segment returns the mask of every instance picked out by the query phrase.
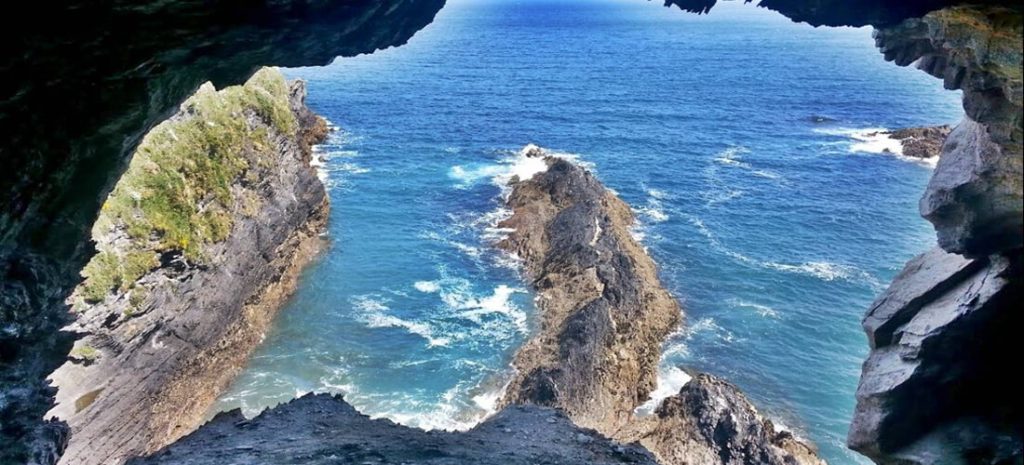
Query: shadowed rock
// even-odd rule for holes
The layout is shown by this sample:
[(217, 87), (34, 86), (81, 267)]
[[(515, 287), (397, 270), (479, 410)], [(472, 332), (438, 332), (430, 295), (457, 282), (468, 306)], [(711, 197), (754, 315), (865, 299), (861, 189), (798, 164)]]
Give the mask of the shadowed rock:
[(657, 465), (653, 458), (640, 447), (615, 443), (590, 430), (578, 428), (558, 411), (539, 407), (510, 407), (467, 432), (426, 431), (397, 425), (388, 420), (372, 420), (358, 412), (339, 397), (310, 394), (269, 410), (250, 420), (244, 419), (238, 410), (220, 414), (197, 431), (150, 457), (129, 461), (131, 465), (298, 465), (373, 464), (474, 465), (610, 465), (618, 464)]

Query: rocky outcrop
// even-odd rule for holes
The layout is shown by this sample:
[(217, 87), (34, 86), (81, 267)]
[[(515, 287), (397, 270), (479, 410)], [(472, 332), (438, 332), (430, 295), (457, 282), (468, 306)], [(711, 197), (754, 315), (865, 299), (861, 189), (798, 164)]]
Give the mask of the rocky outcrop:
[(607, 465), (620, 464), (657, 465), (650, 454), (639, 447), (614, 443), (595, 432), (577, 427), (562, 414), (552, 409), (528, 406), (509, 407), (467, 432), (426, 431), (397, 425), (386, 419), (371, 420), (337, 397), (322, 394), (305, 396), (269, 410), (250, 420), (244, 419), (238, 410), (220, 414), (196, 432), (148, 458), (130, 461), (130, 465), (312, 465), (345, 464), (504, 465)]
[(634, 221), (630, 208), (586, 170), (568, 160), (552, 157), (535, 146), (526, 146), (519, 156), (543, 160), (545, 168), (528, 179), (513, 179), (506, 205), (514, 213), (498, 225), (512, 232), (498, 245), (523, 259), (526, 273), (538, 295), (536, 300), (540, 321), (539, 331), (518, 352), (513, 362), (516, 374), (506, 389), (503, 404), (528, 404), (550, 406), (565, 411), (574, 422), (625, 442), (638, 441), (656, 455), (662, 465), (711, 464), (823, 464), (813, 449), (786, 433), (777, 432), (771, 422), (763, 418), (736, 387), (703, 373), (659, 406), (654, 416), (638, 417), (635, 412), (656, 387), (656, 370), (664, 338), (678, 326), (681, 316), (678, 302), (662, 287), (653, 261), (629, 233)]
[(912, 260), (872, 306), (863, 323), (872, 350), (863, 368), (848, 445), (884, 465), (981, 464), (1018, 464), (1024, 461), (1021, 401), (1014, 383), (1006, 378), (1005, 367), (1013, 365), (1015, 330), (1021, 324), (1017, 303), (1021, 297), (1022, 209), (1022, 50), (1022, 15), (1018, 8), (962, 7), (944, 9), (876, 31), (876, 41), (887, 58), (902, 66), (913, 64), (944, 81), (946, 88), (963, 90), (966, 117), (946, 138), (937, 167), (920, 204), (921, 214), (935, 225), (939, 247)]
[(849, 437), (850, 446), (882, 464), (936, 464), (957, 463), (987, 465), (1020, 463), (1022, 459), (1021, 399), (1016, 385), (1006, 371), (1016, 350), (1015, 334), (1022, 322), (1021, 313), (1007, 310), (1021, 301), (1021, 254), (971, 260), (937, 248), (912, 260), (870, 309), (863, 323), (873, 350), (864, 366), (864, 374), (857, 392), (858, 404)]
[(92, 232), (98, 252), (82, 271), (85, 278), (69, 299), (76, 319), (68, 328), (80, 335), (65, 364), (50, 376), (57, 390), (55, 407), (48, 413), (69, 424), (70, 434), (60, 464), (114, 464), (139, 453), (152, 452), (200, 425), (208, 408), (238, 372), (252, 349), (257, 345), (284, 298), (293, 290), (299, 269), (317, 252), (328, 208), (325, 190), (310, 165), (311, 145), (325, 136), (326, 124), (305, 109), (303, 82), (286, 83), (278, 71), (264, 68), (244, 85), (218, 91), (208, 84), (183, 104), (180, 112), (146, 136), (128, 168), (105, 203)]
[(886, 58), (902, 66), (916, 63), (919, 68), (943, 80), (947, 89), (962, 89), (966, 118), (949, 136), (943, 148), (941, 159), (921, 203), (921, 214), (936, 226), (940, 246), (949, 251), (976, 257), (1021, 247), (1024, 243), (1024, 187), (1022, 183), (1024, 127), (1022, 120), (1022, 39), (1023, 29), (1020, 9), (959, 7), (937, 11), (876, 32), (876, 41)]
[(943, 145), (952, 128), (946, 125), (941, 126), (906, 128), (885, 132), (890, 137), (901, 142), (902, 150), (902, 155), (913, 158), (926, 159), (934, 158), (939, 156)]
[(706, 374), (698, 374), (685, 385), (678, 394), (665, 399), (650, 417), (639, 418), (622, 433), (623, 437), (634, 438), (657, 455), (661, 464), (784, 465), (824, 465), (815, 450), (788, 432), (777, 430), (771, 421), (762, 417), (736, 386)]
[(632, 417), (632, 411), (647, 399), (656, 386), (656, 370), (662, 341), (678, 324), (682, 313), (676, 300), (660, 285), (655, 264), (629, 233), (634, 219), (628, 206), (609, 191), (587, 171), (566, 160), (550, 157), (537, 147), (526, 147), (521, 156), (543, 159), (548, 168), (531, 179), (514, 180), (506, 205), (515, 213), (498, 226), (514, 230), (499, 246), (523, 259), (528, 277), (539, 295), (536, 301), (540, 322), (540, 331), (521, 348), (512, 363), (517, 373), (506, 390), (506, 403), (528, 403), (556, 407), (566, 412), (579, 425), (613, 433)]

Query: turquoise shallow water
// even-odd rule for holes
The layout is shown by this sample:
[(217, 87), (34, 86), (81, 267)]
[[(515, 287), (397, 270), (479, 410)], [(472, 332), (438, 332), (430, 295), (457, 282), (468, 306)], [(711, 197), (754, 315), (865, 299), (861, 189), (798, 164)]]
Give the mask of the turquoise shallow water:
[(866, 343), (859, 325), (864, 309), (906, 260), (934, 243), (931, 227), (917, 215), (916, 204), (932, 168), (881, 152), (887, 141), (867, 135), (874, 129), (956, 122), (960, 115), (959, 96), (921, 72), (884, 63), (866, 29), (815, 29), (747, 5), (724, 3), (708, 16), (691, 16), (647, 1), (574, 2), (455, 1), (406, 46), (315, 68), (285, 70), (288, 75), (309, 81), (309, 105), (341, 128), (321, 150), (331, 199), (330, 250), (304, 273), (300, 286), (249, 365), (217, 407), (243, 407), (249, 414), (308, 391), (342, 392), (362, 412), (425, 428), (467, 428), (487, 413), (506, 378), (509, 359), (533, 328), (532, 297), (512, 260), (492, 250), (494, 220), (500, 218), (501, 179), (513, 169), (514, 152), (530, 141), (591, 163), (599, 177), (635, 208), (640, 223), (636, 232), (660, 266), (662, 279), (684, 304), (687, 326), (667, 343), (662, 372), (666, 383), (679, 379), (677, 368), (710, 371), (738, 384), (771, 417), (815, 441), (832, 464), (863, 463), (843, 445)]

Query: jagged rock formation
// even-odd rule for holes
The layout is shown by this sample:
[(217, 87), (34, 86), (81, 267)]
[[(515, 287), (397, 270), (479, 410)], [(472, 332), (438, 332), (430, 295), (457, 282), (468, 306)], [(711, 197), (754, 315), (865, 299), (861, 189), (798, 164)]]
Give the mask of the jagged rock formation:
[(502, 404), (534, 404), (560, 408), (576, 423), (625, 442), (638, 441), (656, 455), (662, 465), (712, 464), (823, 464), (812, 449), (786, 433), (777, 433), (771, 422), (763, 418), (736, 387), (702, 373), (673, 396), (665, 400), (651, 417), (639, 417), (633, 412), (648, 399), (656, 384), (656, 370), (664, 338), (680, 323), (679, 303), (662, 287), (653, 261), (629, 233), (634, 221), (630, 208), (583, 168), (567, 160), (549, 156), (536, 146), (526, 146), (519, 156), (543, 159), (547, 168), (528, 179), (514, 179), (506, 204), (514, 213), (498, 226), (512, 231), (499, 245), (522, 258), (531, 283), (538, 293), (537, 306), (541, 322), (539, 332), (519, 350), (512, 364), (518, 372), (508, 386)]
[(1016, 352), (1015, 333), (1022, 323), (1021, 312), (1007, 310), (1021, 301), (1021, 254), (971, 260), (936, 248), (912, 260), (868, 311), (864, 324), (872, 348), (857, 395), (858, 406), (849, 437), (850, 445), (880, 463), (907, 464), (1010, 464), (1022, 461), (1022, 404), (1017, 384), (1006, 377), (1006, 357)]
[(941, 149), (952, 128), (946, 124), (942, 126), (907, 128), (885, 132), (890, 137), (900, 141), (902, 148), (902, 155), (913, 158), (928, 159), (938, 157), (941, 153)]
[(921, 214), (936, 226), (940, 246), (949, 251), (975, 257), (1021, 247), (1024, 243), (1022, 157), (1024, 147), (1021, 39), (1024, 29), (1019, 9), (991, 8), (983, 9), (962, 7), (937, 11), (918, 19), (910, 19), (897, 26), (877, 30), (876, 41), (886, 58), (903, 67), (915, 62), (920, 69), (944, 80), (947, 89), (963, 89), (966, 118), (949, 136), (943, 150), (943, 155), (921, 203)]
[(239, 371), (249, 353), (258, 344), (280, 304), (293, 289), (299, 269), (317, 252), (328, 208), (326, 193), (311, 165), (311, 145), (326, 137), (326, 124), (304, 107), (305, 89), (301, 80), (288, 85), (277, 70), (263, 69), (242, 86), (217, 91), (209, 83), (183, 104), (180, 112), (146, 136), (126, 172), (107, 199), (93, 231), (98, 252), (83, 270), (84, 281), (71, 296), (75, 320), (68, 328), (81, 336), (70, 354), (70, 360), (52, 374), (57, 404), (48, 414), (68, 423), (71, 432), (60, 464), (114, 464), (136, 454), (154, 451), (197, 427), (210, 405)]
[(662, 464), (783, 465), (824, 465), (815, 450), (786, 431), (778, 431), (770, 420), (763, 418), (736, 386), (706, 374), (698, 374), (685, 385), (678, 394), (665, 399), (656, 409), (653, 416), (639, 419), (622, 433), (623, 437), (634, 438), (656, 454)]
[(238, 410), (219, 414), (199, 430), (151, 457), (130, 461), (131, 465), (264, 465), (393, 464), (450, 465), (607, 465), (620, 464), (657, 465), (650, 454), (638, 446), (620, 445), (591, 430), (581, 429), (556, 410), (538, 407), (510, 407), (467, 432), (424, 431), (395, 424), (385, 419), (371, 420), (337, 397), (322, 394), (305, 396), (269, 410), (250, 420), (244, 419)]
[(882, 465), (983, 464), (1020, 464), (1024, 459), (1024, 419), (1016, 383), (1007, 378), (1006, 367), (1015, 365), (1015, 330), (1020, 327), (1021, 267), (1022, 226), (1022, 156), (1022, 17), (1019, 4), (1013, 9), (994, 7), (961, 7), (944, 9), (876, 31), (876, 41), (887, 58), (902, 66), (912, 64), (943, 80), (948, 89), (963, 89), (966, 117), (947, 137), (936, 169), (920, 204), (922, 215), (936, 226), (939, 247), (912, 260), (871, 308), (863, 322), (872, 351), (864, 365), (857, 397), (858, 402), (849, 436), (849, 445)]
[(613, 433), (631, 418), (633, 410), (646, 400), (654, 389), (661, 344), (682, 318), (677, 301), (660, 285), (655, 264), (628, 232), (634, 220), (629, 207), (585, 170), (568, 161), (547, 156), (536, 146), (527, 146), (521, 156), (543, 158), (548, 168), (531, 179), (512, 181), (513, 189), (505, 205), (515, 213), (498, 226), (514, 230), (499, 246), (523, 258), (529, 279), (538, 293), (539, 332), (519, 350), (512, 364), (518, 372), (506, 390), (505, 403), (534, 403), (564, 410), (579, 425)]

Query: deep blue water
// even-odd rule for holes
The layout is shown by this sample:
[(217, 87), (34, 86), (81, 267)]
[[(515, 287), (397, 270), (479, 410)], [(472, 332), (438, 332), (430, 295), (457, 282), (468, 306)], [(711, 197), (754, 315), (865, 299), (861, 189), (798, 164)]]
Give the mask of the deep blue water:
[(861, 362), (867, 347), (859, 322), (866, 307), (906, 260), (935, 242), (930, 226), (918, 216), (916, 205), (931, 168), (880, 152), (885, 140), (862, 140), (867, 129), (951, 123), (960, 117), (959, 94), (942, 90), (940, 80), (884, 62), (872, 43), (870, 29), (815, 29), (748, 5), (723, 3), (709, 16), (688, 15), (648, 1), (596, 2), (454, 1), (406, 46), (315, 68), (285, 70), (309, 82), (309, 105), (341, 128), (322, 149), (331, 199), (330, 250), (305, 272), (300, 287), (253, 360), (218, 406), (242, 406), (250, 413), (314, 389), (341, 392), (362, 412), (426, 428), (467, 428), (484, 415), (506, 378), (510, 358), (533, 325), (532, 298), (512, 261), (489, 247), (498, 232), (488, 229), (500, 215), (500, 177), (508, 172), (516, 150), (530, 142), (592, 162), (599, 177), (637, 209), (643, 241), (661, 267), (662, 279), (684, 304), (687, 326), (668, 343), (663, 368), (666, 381), (678, 377), (674, 367), (710, 371), (740, 385), (769, 416), (815, 441), (832, 464), (863, 463), (843, 446)]

